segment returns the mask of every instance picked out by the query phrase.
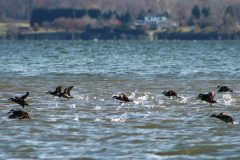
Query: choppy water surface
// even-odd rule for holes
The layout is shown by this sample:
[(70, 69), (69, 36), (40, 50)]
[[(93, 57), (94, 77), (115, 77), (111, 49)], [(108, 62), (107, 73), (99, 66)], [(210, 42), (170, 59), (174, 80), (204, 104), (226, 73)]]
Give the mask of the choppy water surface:
[[(214, 113), (226, 112), (234, 117), (236, 121), (240, 121), (240, 51), (239, 41), (206, 41), (200, 42), (168, 41), (100, 41), (96, 42), (68, 41), (0, 41), (0, 48), (0, 131), (0, 159), (16, 158), (27, 159), (25, 158), (38, 159), (63, 158), (67, 159), (76, 158), (99, 159), (221, 159), (233, 158), (238, 159), (240, 155), (240, 125), (227, 124), (217, 119), (208, 117)], [(13, 109), (22, 109), (18, 105), (6, 100), (11, 97), (23, 95), (27, 91), (31, 92), (27, 100), (31, 104), (23, 109), (31, 115), (31, 120), (24, 120), (8, 119), (8, 110)], [(236, 92), (230, 93), (217, 93), (216, 98), (218, 102), (211, 107), (207, 104), (195, 99), (198, 94), (216, 90), (217, 85), (228, 85)], [(72, 92), (74, 99), (66, 100), (46, 94), (48, 90), (54, 90), (57, 85), (69, 86), (74, 85)], [(135, 102), (122, 104), (110, 97), (121, 92), (127, 93)], [(170, 89), (177, 91), (181, 99), (170, 99), (160, 93)]]

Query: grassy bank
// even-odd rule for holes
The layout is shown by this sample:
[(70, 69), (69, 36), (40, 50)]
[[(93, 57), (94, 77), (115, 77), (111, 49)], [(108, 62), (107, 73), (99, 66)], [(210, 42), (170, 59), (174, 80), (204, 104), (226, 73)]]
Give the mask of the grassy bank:
[(30, 26), (29, 22), (0, 22), (0, 37), (5, 37), (7, 33), (7, 31), (11, 28), (16, 28), (27, 27), (25, 28), (29, 27), (30, 27)]

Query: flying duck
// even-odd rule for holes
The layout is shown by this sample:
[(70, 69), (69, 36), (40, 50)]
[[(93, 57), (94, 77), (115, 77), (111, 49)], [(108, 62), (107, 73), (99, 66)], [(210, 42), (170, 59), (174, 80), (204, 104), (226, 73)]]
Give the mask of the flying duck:
[(214, 92), (210, 92), (207, 94), (199, 94), (197, 98), (198, 99), (200, 99), (207, 102), (211, 105), (213, 104), (211, 103), (217, 103), (215, 99), (214, 101), (215, 93)]
[(75, 86), (71, 86), (67, 88), (65, 88), (63, 93), (58, 94), (59, 98), (61, 97), (69, 99), (70, 99), (74, 98), (70, 95), (70, 90)]
[(50, 94), (54, 96), (59, 96), (59, 94), (60, 94), (62, 90), (62, 86), (57, 86), (59, 87), (56, 87), (55, 91), (48, 91), (47, 94)]
[(165, 91), (161, 93), (164, 94), (166, 96), (170, 98), (171, 97), (181, 98), (182, 97), (178, 97), (176, 92), (172, 90), (168, 90), (170, 91)]
[(221, 113), (217, 114), (219, 115), (213, 114), (209, 117), (214, 117), (219, 119), (227, 123), (231, 123), (236, 124), (238, 123), (235, 121), (234, 120), (231, 116), (226, 113), (222, 112)]
[(28, 91), (26, 94), (21, 97), (9, 98), (8, 100), (12, 101), (20, 105), (24, 108), (25, 105), (27, 105), (29, 104), (25, 102), (25, 99), (28, 97), (29, 93)]
[(234, 91), (227, 86), (219, 86), (216, 88), (220, 88), (218, 90), (218, 92), (229, 92), (227, 91), (232, 92)]
[(116, 96), (111, 97), (115, 99), (122, 101), (120, 102), (122, 103), (131, 102), (134, 100), (131, 100), (123, 93), (120, 94)]
[(7, 113), (13, 113), (7, 118), (13, 119), (17, 119), (15, 118), (21, 119), (25, 119), (26, 118), (30, 119), (30, 118), (27, 112), (25, 112), (21, 110), (12, 110), (14, 109), (11, 110)]

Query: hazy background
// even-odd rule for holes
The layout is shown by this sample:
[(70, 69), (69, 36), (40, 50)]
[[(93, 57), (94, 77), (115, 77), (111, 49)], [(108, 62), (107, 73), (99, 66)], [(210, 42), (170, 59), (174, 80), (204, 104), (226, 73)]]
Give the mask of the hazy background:
[(206, 7), (210, 9), (210, 16), (208, 17), (208, 21), (216, 25), (223, 23), (224, 12), (228, 6), (233, 6), (235, 11), (235, 18), (240, 19), (240, 11), (239, 13), (240, 5), (240, 1), (238, 0), (184, 0), (0, 0), (0, 20), (9, 19), (14, 19), (29, 20), (30, 18), (32, 9), (40, 7), (43, 8), (96, 8), (105, 11), (109, 10), (118, 12), (120, 14), (129, 11), (131, 15), (137, 17), (140, 12), (146, 12), (151, 11), (152, 14), (156, 13), (168, 12), (171, 18), (181, 23), (186, 23), (190, 16), (193, 6), (198, 5), (201, 7)]

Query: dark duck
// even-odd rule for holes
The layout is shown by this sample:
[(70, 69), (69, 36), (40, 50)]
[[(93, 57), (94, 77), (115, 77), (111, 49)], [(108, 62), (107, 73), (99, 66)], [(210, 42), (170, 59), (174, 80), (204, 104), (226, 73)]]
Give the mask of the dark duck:
[(215, 93), (214, 92), (210, 92), (207, 94), (199, 94), (197, 98), (198, 99), (202, 100), (203, 101), (208, 102), (211, 106), (213, 103), (217, 103), (215, 99), (214, 101)]
[(237, 121), (233, 121), (235, 120), (229, 115), (226, 113), (222, 112), (218, 114), (213, 114), (209, 117), (212, 117), (217, 118), (227, 123), (239, 124), (238, 123)]
[(62, 87), (63, 86), (60, 86), (56, 87), (55, 91), (49, 91), (46, 93), (54, 96), (59, 96), (60, 93), (61, 95)]
[(112, 98), (116, 99), (120, 101), (121, 101), (121, 103), (131, 102), (134, 100), (131, 100), (123, 93), (120, 94), (112, 97)]
[(27, 112), (25, 112), (21, 110), (12, 110), (14, 109), (11, 110), (7, 113), (11, 113), (11, 115), (7, 118), (14, 119), (30, 119), (30, 118)]
[(72, 99), (73, 98), (70, 93), (71, 89), (75, 86), (71, 86), (69, 87), (64, 89), (64, 92), (59, 94), (58, 96), (60, 97), (58, 98), (62, 97), (68, 99)]
[(29, 93), (28, 91), (26, 94), (21, 97), (9, 98), (8, 100), (12, 101), (20, 105), (24, 108), (25, 105), (27, 105), (29, 104), (25, 102), (25, 99), (28, 97)]
[(161, 93), (170, 98), (171, 97), (182, 98), (176, 95), (178, 94), (174, 91), (172, 90), (168, 90), (170, 91), (165, 91)]
[(232, 92), (234, 91), (227, 86), (218, 86), (217, 89), (218, 87), (218, 92)]

